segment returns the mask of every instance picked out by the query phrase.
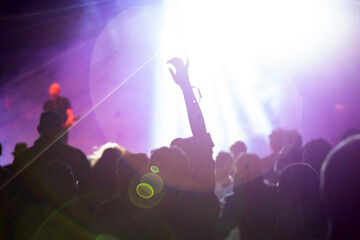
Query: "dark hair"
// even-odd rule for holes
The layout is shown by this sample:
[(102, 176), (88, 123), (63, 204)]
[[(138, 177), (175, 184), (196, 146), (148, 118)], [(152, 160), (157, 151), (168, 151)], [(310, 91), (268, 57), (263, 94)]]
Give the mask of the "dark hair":
[(357, 184), (360, 183), (360, 135), (356, 135), (345, 140), (338, 144), (328, 155), (321, 169), (321, 182), (320, 186), (322, 197), (327, 213), (332, 221), (342, 222), (344, 224), (354, 224), (360, 217), (360, 189)]
[(309, 164), (318, 172), (320, 172), (321, 166), (327, 155), (331, 150), (332, 148), (330, 144), (325, 140), (321, 138), (317, 139), (315, 139), (310, 141), (304, 145), (302, 152), (304, 162)]
[(162, 148), (154, 150), (152, 152), (149, 163), (150, 167), (155, 165), (159, 170), (158, 175), (162, 178), (165, 184), (172, 187), (179, 187), (181, 188), (185, 186), (189, 172), (189, 160), (187, 156), (179, 149), (174, 147), (162, 147)]
[(238, 154), (242, 153), (247, 151), (247, 148), (244, 142), (240, 141), (237, 141), (231, 145), (230, 148), (231, 153), (235, 156), (233, 157), (237, 157)]

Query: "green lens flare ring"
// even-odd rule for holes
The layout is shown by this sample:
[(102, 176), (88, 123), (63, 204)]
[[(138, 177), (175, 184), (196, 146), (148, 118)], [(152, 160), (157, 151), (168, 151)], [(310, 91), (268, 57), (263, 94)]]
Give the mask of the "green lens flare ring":
[(118, 238), (113, 237), (109, 235), (103, 234), (101, 234), (97, 236), (96, 240), (118, 240)]
[(163, 188), (164, 183), (163, 182), (163, 181), (159, 175), (152, 173), (147, 173), (140, 179), (141, 183), (145, 183), (151, 186), (154, 191), (154, 194), (158, 194)]
[(136, 187), (136, 191), (139, 196), (146, 199), (150, 198), (154, 195), (154, 191), (152, 187), (149, 184), (145, 183), (141, 183)]
[(159, 171), (159, 168), (155, 166), (151, 166), (150, 168), (151, 172), (156, 173), (160, 172)]

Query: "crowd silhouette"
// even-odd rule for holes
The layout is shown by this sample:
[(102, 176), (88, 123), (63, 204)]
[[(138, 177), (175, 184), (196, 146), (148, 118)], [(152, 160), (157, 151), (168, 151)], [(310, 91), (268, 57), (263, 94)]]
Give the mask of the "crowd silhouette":
[(301, 136), (296, 130), (275, 129), (269, 136), (269, 144), (272, 150), (270, 155), (262, 159), (257, 154), (247, 152), (246, 142), (238, 141), (229, 147), (229, 152), (222, 151), (213, 159), (213, 141), (206, 129), (205, 121), (191, 85), (188, 74), (189, 61), (184, 62), (177, 57), (168, 61), (175, 69), (170, 68), (170, 74), (183, 93), (192, 135), (188, 138), (176, 138), (169, 145), (153, 150), (150, 157), (143, 153), (132, 153), (117, 144), (105, 145), (99, 156), (91, 161), (80, 150), (70, 146), (63, 141), (63, 119), (57, 112), (50, 110), (42, 111), (37, 129), (40, 136), (30, 148), (24, 143), (17, 144), (14, 151), (14, 162), (0, 168), (1, 193), (0, 198), (0, 239), (174, 239), (226, 239), (232, 230), (238, 228), (240, 240), (295, 239), (360, 239), (360, 191), (358, 185), (360, 181), (360, 129), (347, 129), (334, 149), (325, 139), (314, 139), (304, 144)]

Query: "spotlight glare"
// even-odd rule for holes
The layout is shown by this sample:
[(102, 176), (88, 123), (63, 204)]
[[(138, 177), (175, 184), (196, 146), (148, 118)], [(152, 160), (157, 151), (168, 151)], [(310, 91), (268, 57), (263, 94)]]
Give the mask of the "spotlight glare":
[[(322, 61), (338, 48), (347, 36), (349, 28), (346, 15), (339, 2), (330, 0), (259, 0), (255, 1), (241, 0), (210, 1), (170, 0), (166, 3), (161, 45), (162, 50), (161, 63), (173, 57), (187, 55), (191, 62), (189, 71), (192, 84), (200, 88), (204, 98), (200, 102), (208, 129), (215, 143), (215, 151), (227, 149), (234, 140), (242, 139), (251, 145), (251, 138), (261, 136), (265, 141), (273, 128), (279, 127), (300, 129), (302, 116), (302, 100), (296, 88), (287, 74), (295, 69)], [(190, 135), (185, 108), (180, 89), (176, 89), (166, 66), (161, 69), (158, 85), (160, 94), (157, 108), (159, 112), (155, 114), (154, 147), (168, 144), (174, 137), (185, 137)]]

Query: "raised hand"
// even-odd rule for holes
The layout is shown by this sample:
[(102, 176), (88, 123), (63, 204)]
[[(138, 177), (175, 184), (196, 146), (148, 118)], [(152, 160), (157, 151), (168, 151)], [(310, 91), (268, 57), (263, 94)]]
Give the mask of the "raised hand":
[(170, 73), (176, 84), (177, 83), (180, 87), (191, 86), (189, 81), (188, 70), (189, 64), (189, 60), (186, 56), (186, 63), (184, 64), (183, 60), (179, 58), (176, 57), (171, 59), (166, 63), (172, 64), (174, 67), (176, 71), (176, 73), (175, 74), (172, 68), (169, 68)]
[(176, 84), (180, 86), (184, 96), (188, 114), (188, 117), (193, 136), (203, 136), (206, 132), (206, 128), (202, 113), (198, 103), (194, 95), (189, 78), (188, 72), (189, 62), (188, 58), (186, 56), (186, 63), (184, 64), (183, 60), (179, 58), (174, 58), (170, 59), (167, 63), (172, 64), (174, 67), (176, 72), (171, 68), (169, 68), (170, 73), (172, 76)]

